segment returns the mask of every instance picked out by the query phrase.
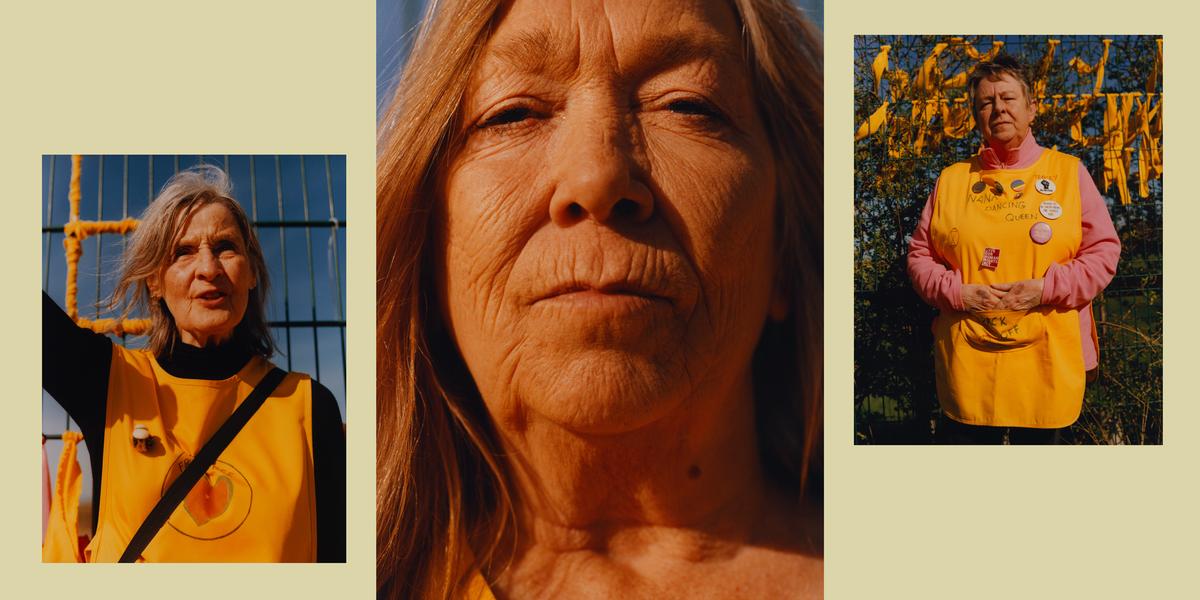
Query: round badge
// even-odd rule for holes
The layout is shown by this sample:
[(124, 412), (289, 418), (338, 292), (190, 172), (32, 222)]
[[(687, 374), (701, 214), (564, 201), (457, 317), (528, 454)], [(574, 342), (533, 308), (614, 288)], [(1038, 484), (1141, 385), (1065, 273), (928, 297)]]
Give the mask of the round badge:
[(1053, 220), (1059, 218), (1062, 213), (1062, 208), (1060, 204), (1053, 200), (1048, 199), (1042, 202), (1039, 207), (1039, 211), (1042, 216), (1048, 219)]
[(1016, 179), (1011, 182), (1010, 186), (1013, 191), (1018, 193), (1023, 191), (1025, 187), (1025, 182), (1020, 179)]
[(986, 187), (982, 181), (978, 181), (972, 186), (971, 191), (974, 193), (978, 194), (983, 192)]
[(1046, 222), (1037, 222), (1030, 228), (1030, 236), (1033, 241), (1038, 244), (1045, 244), (1052, 238), (1052, 229)]
[(1047, 195), (1056, 192), (1056, 187), (1053, 181), (1045, 178), (1041, 178), (1036, 181), (1035, 186), (1036, 190), (1043, 195)]

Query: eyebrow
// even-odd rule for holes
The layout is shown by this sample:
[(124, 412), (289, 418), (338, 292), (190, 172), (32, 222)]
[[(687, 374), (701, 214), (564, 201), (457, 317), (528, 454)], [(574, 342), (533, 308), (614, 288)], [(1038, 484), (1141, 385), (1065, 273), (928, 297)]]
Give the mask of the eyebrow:
[(193, 245), (199, 242), (200, 239), (206, 239), (213, 243), (226, 242), (233, 242), (236, 246), (240, 240), (240, 232), (235, 228), (231, 230), (223, 230), (217, 232), (211, 236), (203, 235), (182, 235), (176, 242), (176, 247), (187, 245)]

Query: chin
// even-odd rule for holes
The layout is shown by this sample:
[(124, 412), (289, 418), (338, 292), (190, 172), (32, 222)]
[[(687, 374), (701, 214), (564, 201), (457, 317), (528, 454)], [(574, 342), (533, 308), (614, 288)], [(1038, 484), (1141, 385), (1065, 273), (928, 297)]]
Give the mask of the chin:
[(629, 352), (613, 349), (586, 349), (573, 352), (547, 353), (536, 364), (522, 363), (531, 367), (516, 374), (516, 388), (520, 404), (524, 409), (573, 432), (594, 435), (612, 435), (640, 429), (666, 416), (689, 396), (692, 384), (682, 356)]

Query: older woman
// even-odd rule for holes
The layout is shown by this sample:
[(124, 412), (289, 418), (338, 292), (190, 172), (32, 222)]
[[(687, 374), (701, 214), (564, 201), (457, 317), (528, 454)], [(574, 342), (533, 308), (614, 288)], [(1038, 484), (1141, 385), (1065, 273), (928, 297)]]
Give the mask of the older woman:
[(424, 26), (382, 129), (378, 183), (378, 394), (378, 580), (381, 597), (623, 597), (807, 597), (821, 594), (820, 506), (801, 491), (819, 434), (821, 307), (821, 84), (818, 42), (790, 2), (761, 0), (665, 2), (516, 0), (512, 2), (442, 2)]
[(148, 347), (135, 351), (75, 325), (45, 294), (43, 312), (43, 386), (78, 424), (90, 449), (94, 487), (93, 538), (83, 557), (93, 563), (131, 559), (152, 562), (272, 562), (345, 561), (345, 441), (338, 407), (327, 388), (299, 373), (290, 373), (272, 389), (263, 389), (269, 396), (177, 505), (166, 506), (171, 515), (140, 552), (131, 542), (162, 497), (210, 439), (274, 368), (268, 360), (274, 348), (265, 317), (267, 271), (260, 246), (243, 210), (230, 196), (230, 182), (219, 168), (204, 167), (176, 174), (147, 209), (123, 257), (113, 302), (127, 315), (135, 310), (151, 314)]
[(985, 144), (977, 155), (944, 169), (925, 207), (910, 246), (908, 272), (919, 295), (941, 310), (934, 324), (936, 381), (943, 418), (939, 436), (949, 443), (1000, 443), (1007, 432), (1010, 443), (1055, 443), (1060, 429), (1074, 423), (1081, 411), (1086, 372), (1098, 367), (1098, 343), (1089, 303), (1112, 279), (1121, 249), (1105, 205), (1085, 167), (1078, 159), (1038, 145), (1030, 129), (1038, 111), (1020, 64), (1008, 55), (978, 65), (967, 80), (977, 125)]

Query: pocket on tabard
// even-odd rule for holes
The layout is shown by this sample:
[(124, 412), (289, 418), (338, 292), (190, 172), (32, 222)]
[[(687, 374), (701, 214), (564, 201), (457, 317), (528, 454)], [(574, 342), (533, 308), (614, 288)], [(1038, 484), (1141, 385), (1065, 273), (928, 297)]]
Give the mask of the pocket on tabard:
[(1046, 332), (1043, 315), (1036, 311), (988, 311), (969, 315), (958, 322), (960, 333), (968, 344), (977, 349), (992, 352), (1002, 352), (1020, 350), (1039, 342), (1045, 338)]

